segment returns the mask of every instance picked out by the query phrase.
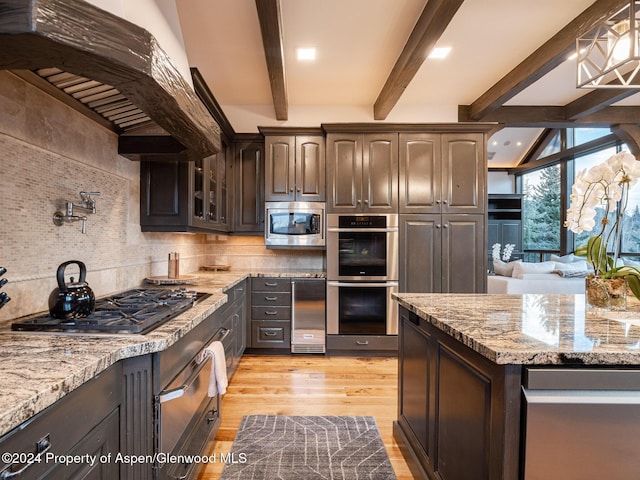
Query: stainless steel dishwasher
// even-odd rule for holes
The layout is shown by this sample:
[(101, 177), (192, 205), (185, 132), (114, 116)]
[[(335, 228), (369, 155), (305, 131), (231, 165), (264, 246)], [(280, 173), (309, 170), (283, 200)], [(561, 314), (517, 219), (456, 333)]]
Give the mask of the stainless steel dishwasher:
[(562, 368), (526, 369), (524, 386), (525, 428), (523, 476), (524, 480), (545, 480), (552, 479), (575, 480), (626, 480), (639, 478), (640, 460), (638, 453), (638, 440), (640, 436), (640, 371), (621, 368), (603, 369), (589, 368), (576, 369)]
[(291, 324), (291, 353), (325, 353), (326, 337), (326, 289), (325, 278), (294, 278), (291, 283), (292, 301)]

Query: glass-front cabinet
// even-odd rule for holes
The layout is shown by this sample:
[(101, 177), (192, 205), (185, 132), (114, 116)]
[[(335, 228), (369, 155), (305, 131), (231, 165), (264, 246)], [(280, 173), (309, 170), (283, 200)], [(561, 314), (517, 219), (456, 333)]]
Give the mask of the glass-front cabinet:
[(190, 175), (190, 192), (192, 196), (191, 209), (191, 225), (206, 228), (223, 228), (228, 225), (227, 204), (227, 171), (225, 148), (220, 153), (191, 162)]

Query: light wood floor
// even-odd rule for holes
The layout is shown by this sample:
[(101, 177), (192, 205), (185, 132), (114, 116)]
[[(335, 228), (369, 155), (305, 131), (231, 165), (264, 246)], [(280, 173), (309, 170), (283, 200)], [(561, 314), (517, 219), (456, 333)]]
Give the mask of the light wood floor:
[[(375, 417), (398, 480), (413, 480), (411, 473), (392, 435), (392, 423), (397, 417), (397, 358), (338, 357), (307, 355), (281, 356), (245, 355), (230, 383), (221, 406), (222, 422), (210, 454), (229, 453), (242, 416), (252, 414), (303, 415), (366, 415)], [(198, 480), (217, 480), (221, 473), (223, 464), (208, 464)]]

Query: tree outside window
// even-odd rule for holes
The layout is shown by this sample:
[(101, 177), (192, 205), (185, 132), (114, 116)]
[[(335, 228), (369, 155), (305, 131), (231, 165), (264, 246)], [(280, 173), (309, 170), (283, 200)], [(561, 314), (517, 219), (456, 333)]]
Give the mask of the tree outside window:
[(561, 182), (559, 165), (555, 165), (523, 175), (523, 244), (525, 250), (542, 250), (559, 251), (560, 247), (561, 199)]

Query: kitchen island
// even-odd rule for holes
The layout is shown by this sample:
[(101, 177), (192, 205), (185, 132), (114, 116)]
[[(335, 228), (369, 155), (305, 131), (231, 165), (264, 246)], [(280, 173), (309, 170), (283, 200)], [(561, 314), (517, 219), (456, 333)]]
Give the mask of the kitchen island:
[(394, 426), (394, 435), (418, 465), (416, 477), (448, 480), (513, 479), (635, 479), (640, 468), (640, 448), (636, 445), (640, 432), (640, 311), (628, 311), (605, 316), (585, 312), (584, 295), (513, 295), (397, 294), (399, 306), (399, 388), (398, 419)]

